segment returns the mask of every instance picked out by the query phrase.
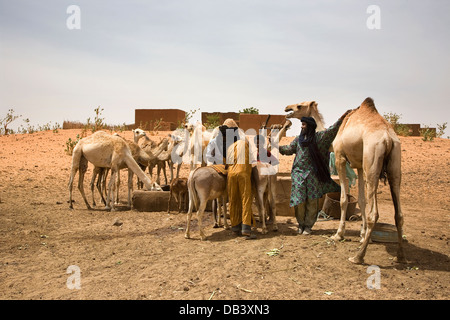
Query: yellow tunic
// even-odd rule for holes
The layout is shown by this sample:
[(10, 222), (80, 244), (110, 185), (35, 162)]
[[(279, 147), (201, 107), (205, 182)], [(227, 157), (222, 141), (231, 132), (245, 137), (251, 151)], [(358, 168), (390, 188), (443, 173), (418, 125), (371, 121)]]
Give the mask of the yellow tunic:
[(242, 140), (238, 140), (227, 150), (228, 178), (227, 187), (230, 210), (230, 216), (231, 226), (235, 227), (242, 223), (243, 225), (247, 225), (249, 231), (252, 221), (252, 202), (251, 179), (252, 166), (249, 161), (249, 145), (247, 141)]

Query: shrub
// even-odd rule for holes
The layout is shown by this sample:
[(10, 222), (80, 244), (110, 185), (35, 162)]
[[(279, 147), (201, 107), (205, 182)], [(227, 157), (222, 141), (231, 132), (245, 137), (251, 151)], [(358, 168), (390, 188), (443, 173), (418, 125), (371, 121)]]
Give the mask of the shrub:
[(68, 139), (66, 143), (66, 149), (64, 150), (67, 155), (71, 156), (73, 152), (73, 150), (76, 145), (82, 138), (79, 133), (78, 135), (77, 133), (76, 140), (72, 140), (71, 138)]
[(393, 128), (396, 133), (397, 134), (401, 136), (409, 136), (411, 135), (411, 131), (409, 127), (407, 125), (398, 123), (401, 117), (402, 116), (392, 112), (390, 112), (383, 115), (383, 117), (391, 124)]

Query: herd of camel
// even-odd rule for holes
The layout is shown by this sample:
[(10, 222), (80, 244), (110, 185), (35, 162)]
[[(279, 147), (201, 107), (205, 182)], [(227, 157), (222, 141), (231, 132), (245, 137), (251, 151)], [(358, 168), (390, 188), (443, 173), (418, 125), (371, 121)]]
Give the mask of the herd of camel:
[[(217, 206), (218, 215), (214, 215), (219, 224), (222, 208), (225, 228), (229, 228), (226, 217), (226, 176), (209, 166), (199, 166), (192, 155), (189, 176), (186, 180), (177, 176), (182, 162), (179, 162), (175, 179), (173, 172), (174, 161), (170, 161), (175, 153), (181, 156), (182, 151), (192, 153), (195, 147), (204, 148), (212, 137), (218, 132), (217, 128), (212, 132), (206, 131), (203, 125), (185, 125), (189, 134), (185, 138), (175, 135), (165, 138), (158, 144), (148, 138), (144, 130), (134, 129), (134, 141), (128, 141), (116, 134), (112, 135), (99, 131), (79, 141), (73, 150), (72, 165), (69, 182), (69, 206), (73, 209), (72, 192), (74, 176), (79, 171), (78, 188), (89, 210), (91, 207), (86, 197), (83, 186), (84, 175), (90, 161), (94, 166), (91, 188), (92, 195), (96, 184), (107, 209), (114, 210), (118, 197), (119, 169), (128, 168), (128, 205), (131, 206), (131, 198), (133, 175), (137, 175), (138, 183), (145, 186), (147, 190), (161, 190), (159, 177), (161, 170), (165, 173), (165, 163), (170, 165), (172, 191), (177, 189), (186, 190), (189, 196), (189, 205), (185, 237), (190, 238), (190, 222), (193, 211), (197, 209), (198, 220), (201, 239), (206, 239), (202, 226), (202, 217), (207, 201), (212, 200)], [(349, 259), (353, 263), (362, 264), (372, 232), (379, 217), (377, 203), (377, 191), (379, 180), (383, 178), (388, 180), (395, 211), (395, 223), (397, 228), (398, 240), (397, 262), (406, 263), (402, 242), (403, 217), (400, 202), (401, 166), (401, 149), (400, 142), (392, 127), (378, 112), (372, 98), (366, 98), (359, 107), (355, 108), (345, 117), (332, 145), (341, 187), (341, 217), (338, 229), (332, 239), (336, 241), (342, 240), (345, 232), (346, 212), (348, 204), (348, 182), (345, 168), (347, 164), (358, 171), (358, 202), (362, 217), (361, 240), (362, 244), (357, 254)], [(277, 230), (276, 218), (275, 191), (277, 178), (276, 174), (269, 175), (263, 173), (270, 165), (258, 161), (252, 168), (252, 186), (262, 226), (262, 232), (266, 234), (266, 202), (270, 208), (273, 229)], [(324, 121), (315, 100), (286, 106), (286, 122), (275, 127), (277, 135), (268, 138), (278, 141), (291, 124), (290, 119), (300, 119), (305, 116), (313, 117), (317, 123), (317, 131), (324, 130)], [(152, 169), (155, 165), (158, 169), (157, 180), (153, 182)], [(106, 185), (106, 175), (111, 171), (110, 182)], [(150, 177), (144, 171), (149, 167)], [(102, 196), (106, 187), (106, 199)], [(174, 152), (181, 144), (185, 145)], [(366, 205), (369, 211), (366, 215)]]

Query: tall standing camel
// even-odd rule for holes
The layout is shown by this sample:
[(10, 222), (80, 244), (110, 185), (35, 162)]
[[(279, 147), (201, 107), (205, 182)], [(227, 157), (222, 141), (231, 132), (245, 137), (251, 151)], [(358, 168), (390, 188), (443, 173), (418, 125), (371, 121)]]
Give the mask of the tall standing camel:
[[(339, 227), (332, 239), (337, 240), (343, 239), (345, 231), (345, 220), (348, 201), (345, 171), (346, 161), (350, 162), (350, 166), (358, 170), (358, 202), (362, 215), (362, 227), (361, 231), (362, 243), (361, 248), (354, 257), (348, 258), (352, 263), (362, 264), (372, 232), (379, 216), (377, 202), (377, 191), (379, 179), (388, 177), (395, 213), (395, 220), (398, 236), (398, 242), (397, 261), (403, 263), (405, 262), (402, 240), (403, 217), (400, 204), (401, 162), (401, 147), (400, 142), (392, 127), (377, 111), (373, 99), (367, 97), (361, 105), (346, 116), (333, 143), (333, 147), (336, 158), (336, 164), (341, 186), (341, 217)], [(304, 116), (314, 117), (319, 128), (324, 128), (323, 119), (317, 108), (317, 102), (311, 101), (285, 107), (286, 112), (292, 111), (287, 117), (300, 119)], [(369, 207), (369, 213), (366, 219), (365, 209), (366, 201)]]
[(69, 207), (73, 209), (72, 193), (74, 176), (79, 169), (79, 178), (78, 187), (88, 209), (91, 209), (86, 197), (83, 184), (84, 176), (88, 166), (89, 161), (96, 167), (111, 168), (111, 176), (108, 188), (106, 203), (106, 209), (116, 210), (114, 209), (115, 196), (114, 192), (116, 187), (117, 174), (122, 163), (125, 163), (129, 169), (135, 173), (144, 183), (149, 190), (152, 188), (152, 182), (140, 168), (133, 158), (129, 147), (125, 141), (119, 136), (110, 135), (102, 131), (98, 131), (91, 135), (82, 139), (78, 142), (73, 151), (71, 172), (69, 180)]

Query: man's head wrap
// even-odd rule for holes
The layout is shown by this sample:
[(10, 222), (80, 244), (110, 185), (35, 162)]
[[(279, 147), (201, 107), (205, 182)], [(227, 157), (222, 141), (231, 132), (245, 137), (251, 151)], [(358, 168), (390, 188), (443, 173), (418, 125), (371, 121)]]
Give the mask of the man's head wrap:
[[(230, 127), (224, 124), (224, 125), (219, 126), (219, 129), (220, 133), (217, 138), (218, 145), (222, 147), (221, 149), (223, 157), (227, 158), (226, 157), (227, 153), (226, 153), (229, 146), (238, 140), (238, 129), (239, 129), (236, 124), (233, 119), (227, 119), (224, 123), (227, 122), (227, 123), (236, 125), (235, 127)], [(228, 133), (228, 137), (232, 136), (232, 139), (228, 139), (232, 141), (227, 141), (227, 132), (229, 130), (233, 132)], [(227, 120), (231, 120), (233, 122), (227, 121)]]
[(301, 117), (301, 122), (307, 123), (306, 130), (301, 131), (299, 138), (299, 142), (302, 147), (307, 147), (309, 150), (309, 152), (315, 172), (320, 182), (326, 182), (331, 179), (329, 169), (329, 165), (325, 161), (320, 153), (317, 145), (315, 131), (317, 127), (317, 124), (314, 118), (310, 117)]
[(317, 127), (317, 124), (314, 118), (310, 117), (302, 117), (301, 120), (301, 122), (305, 122), (308, 126), (309, 127), (313, 128), (314, 131)]

